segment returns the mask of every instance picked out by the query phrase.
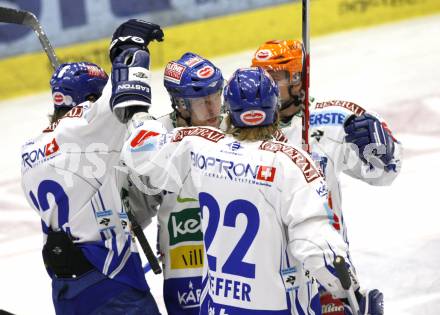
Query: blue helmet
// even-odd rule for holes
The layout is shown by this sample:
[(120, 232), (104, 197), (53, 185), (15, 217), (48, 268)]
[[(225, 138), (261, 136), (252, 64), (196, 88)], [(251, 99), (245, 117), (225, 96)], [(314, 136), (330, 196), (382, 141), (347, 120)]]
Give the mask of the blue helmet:
[(237, 127), (244, 127), (265, 126), (273, 124), (276, 119), (276, 113), (279, 103), (278, 99), (279, 93), (278, 87), (274, 81), (266, 71), (258, 67), (240, 69), (236, 70), (224, 89), (224, 100), (226, 108), (229, 112), (233, 125)]
[(169, 62), (166, 67), (164, 73), (164, 85), (172, 99), (175, 98), (195, 98), (202, 97), (213, 94), (219, 91), (223, 88), (223, 77), (221, 71), (214, 64), (198, 55), (193, 53), (187, 52), (179, 60)]
[(107, 82), (108, 77), (104, 70), (95, 64), (87, 62), (80, 62), (76, 63), (65, 63), (60, 65), (56, 70), (52, 76), (50, 83), (53, 99), (55, 109), (62, 108), (72, 108), (84, 102), (92, 95), (98, 98), (101, 96), (103, 89)]

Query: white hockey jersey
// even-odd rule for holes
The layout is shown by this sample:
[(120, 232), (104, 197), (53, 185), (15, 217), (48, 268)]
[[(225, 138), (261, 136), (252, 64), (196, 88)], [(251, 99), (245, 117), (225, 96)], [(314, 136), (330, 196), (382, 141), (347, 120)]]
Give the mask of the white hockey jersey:
[(22, 188), (29, 203), (41, 217), (41, 222), (45, 243), (48, 230), (64, 230), (98, 271), (111, 278), (141, 290), (148, 289), (135, 243), (132, 239), (127, 216), (122, 207), (115, 179), (116, 171), (114, 167), (119, 163), (120, 151), (127, 133), (126, 126), (117, 121), (110, 111), (109, 102), (111, 88), (110, 80), (103, 92), (103, 96), (94, 103), (86, 102), (74, 108), (60, 120), (46, 129), (43, 133), (26, 143), (22, 148)]
[[(380, 186), (390, 185), (400, 172), (401, 164), (401, 144), (395, 139), (395, 146), (394, 159), (389, 163), (397, 165), (394, 170), (386, 171), (380, 168), (373, 168), (362, 161), (350, 145), (345, 142), (345, 132), (343, 126), (345, 119), (353, 114), (360, 115), (366, 112), (362, 107), (354, 103), (343, 101), (313, 102), (310, 103), (310, 117), (309, 140), (312, 158), (316, 164), (320, 166), (323, 172), (329, 188), (329, 207), (328, 211), (329, 219), (333, 225), (343, 236), (347, 242), (347, 237), (342, 215), (342, 204), (340, 178), (342, 173), (363, 181), (371, 185)], [(301, 117), (295, 116), (289, 124), (281, 130), (287, 138), (288, 142), (292, 144), (300, 145), (302, 140), (301, 127), (302, 122)], [(385, 128), (389, 130), (385, 122), (377, 114), (373, 114), (380, 119)]]
[(332, 292), (341, 296), (339, 281), (332, 274), (335, 255), (346, 255), (346, 245), (328, 221), (325, 206), (327, 199), (326, 185), (319, 171), (303, 151), (279, 142), (240, 142), (216, 129), (207, 127), (178, 128), (168, 135), (165, 128), (158, 121), (148, 121), (134, 131), (123, 147), (122, 158), (133, 173), (149, 177), (149, 186), (143, 188), (146, 192), (152, 187), (180, 194), (184, 198), (188, 192), (196, 192), (200, 204), (205, 251), (204, 273), (201, 309), (201, 314), (250, 314), (254, 312), (261, 314), (290, 314), (292, 305), (288, 294), (295, 282), (292, 276), (293, 269), (286, 254), (288, 252), (299, 261)]
[[(162, 194), (162, 200), (158, 214), (158, 247), (162, 257), (163, 266), (164, 284), (163, 294), (168, 313), (173, 314), (198, 315), (199, 313), (202, 282), (204, 247), (198, 195), (195, 191), (187, 191), (181, 190), (176, 193), (165, 191)], [(170, 133), (176, 126), (173, 114), (159, 117), (158, 119)]]
[[(328, 221), (340, 233), (344, 240), (348, 244), (347, 232), (342, 213), (342, 197), (340, 179), (341, 172), (370, 184), (379, 186), (391, 184), (398, 174), (401, 167), (401, 145), (396, 139), (395, 146), (394, 159), (390, 162), (396, 165), (394, 170), (386, 171), (382, 169), (372, 168), (361, 160), (355, 151), (345, 141), (345, 132), (343, 126), (345, 119), (353, 114), (360, 115), (366, 111), (355, 103), (342, 101), (318, 102), (312, 101), (309, 108), (310, 112), (309, 142), (311, 147), (311, 155), (316, 164), (320, 166), (328, 186), (328, 202), (326, 206)], [(319, 301), (318, 286), (305, 275), (300, 263), (292, 259), (293, 264), (297, 271), (296, 275), (298, 287), (292, 292), (295, 303), (293, 314), (302, 314), (313, 315), (322, 310)], [(282, 132), (287, 139), (288, 143), (300, 145), (302, 140), (302, 117), (294, 116), (290, 123), (283, 126)], [(387, 128), (382, 119), (378, 117)]]

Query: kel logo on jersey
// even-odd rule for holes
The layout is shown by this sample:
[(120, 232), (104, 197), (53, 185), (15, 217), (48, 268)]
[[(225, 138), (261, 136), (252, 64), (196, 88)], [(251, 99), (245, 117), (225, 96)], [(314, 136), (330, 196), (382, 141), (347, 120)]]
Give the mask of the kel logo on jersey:
[(170, 245), (174, 245), (182, 242), (189, 241), (202, 241), (203, 239), (202, 229), (201, 222), (201, 214), (199, 208), (189, 208), (175, 213), (171, 213), (168, 223), (168, 227), (169, 235)]
[(59, 146), (57, 143), (55, 138), (53, 138), (52, 141), (47, 144), (42, 148), (39, 148), (22, 154), (22, 158), (23, 166), (27, 166), (31, 167), (31, 168), (37, 164), (44, 162), (55, 156), (54, 154), (59, 151)]
[(207, 65), (197, 71), (197, 73), (196, 73), (199, 78), (205, 79), (211, 77), (214, 73), (214, 69), (210, 66)]
[(243, 113), (240, 116), (241, 121), (247, 125), (252, 126), (258, 125), (262, 123), (265, 119), (267, 114), (263, 111), (257, 110), (251, 110)]

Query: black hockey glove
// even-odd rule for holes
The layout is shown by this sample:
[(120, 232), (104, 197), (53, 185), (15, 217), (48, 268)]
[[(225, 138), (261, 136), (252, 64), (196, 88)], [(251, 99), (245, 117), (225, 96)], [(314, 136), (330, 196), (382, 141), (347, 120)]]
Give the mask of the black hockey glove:
[(163, 41), (164, 34), (160, 26), (156, 24), (137, 19), (131, 19), (119, 26), (113, 34), (112, 41), (109, 50), (110, 59), (112, 63), (119, 54), (126, 49), (136, 47), (136, 48), (148, 51), (147, 46), (151, 41), (156, 40), (160, 42)]

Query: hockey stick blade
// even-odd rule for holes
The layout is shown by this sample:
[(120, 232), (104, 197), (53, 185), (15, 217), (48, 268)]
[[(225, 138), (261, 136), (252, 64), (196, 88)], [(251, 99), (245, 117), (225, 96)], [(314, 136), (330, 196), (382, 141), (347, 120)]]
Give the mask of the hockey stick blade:
[(27, 17), (29, 13), (32, 14), (32, 13), (25, 11), (13, 9), (11, 8), (0, 7), (0, 21), (6, 23), (10, 23), (23, 25), (27, 25), (29, 24), (25, 24), (25, 20)]
[(2, 7), (0, 7), (0, 22), (24, 25), (31, 27), (36, 34), (40, 42), (43, 49), (48, 57), (53, 68), (54, 69), (58, 68), (59, 62), (54, 50), (51, 44), (38, 20), (36, 16), (32, 13), (28, 11)]

